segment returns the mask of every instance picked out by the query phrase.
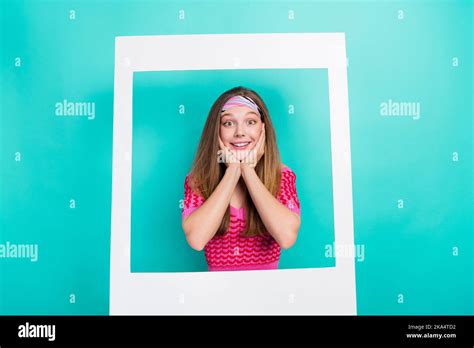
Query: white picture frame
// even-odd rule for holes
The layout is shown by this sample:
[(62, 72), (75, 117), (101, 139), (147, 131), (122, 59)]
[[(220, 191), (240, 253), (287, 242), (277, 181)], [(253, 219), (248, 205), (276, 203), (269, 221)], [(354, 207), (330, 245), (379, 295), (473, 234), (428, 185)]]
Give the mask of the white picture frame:
[(334, 245), (354, 246), (351, 162), (346, 49), (344, 33), (270, 33), (266, 34), (219, 34), (139, 36), (116, 37), (115, 48), (112, 197), (110, 275), (110, 315), (353, 315), (357, 314), (356, 301), (355, 258), (336, 254), (335, 267), (257, 271), (153, 273), (131, 273), (131, 206), (133, 73), (149, 71), (245, 69), (327, 69), (329, 95), (335, 238)]

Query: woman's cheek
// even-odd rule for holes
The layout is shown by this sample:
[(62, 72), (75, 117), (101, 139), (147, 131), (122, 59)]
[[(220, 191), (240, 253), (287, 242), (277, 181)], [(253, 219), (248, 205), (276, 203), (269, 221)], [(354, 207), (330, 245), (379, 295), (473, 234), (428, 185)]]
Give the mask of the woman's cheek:
[(232, 133), (225, 129), (221, 129), (220, 132), (220, 136), (223, 143), (227, 146), (229, 146), (232, 138), (231, 134)]
[(256, 143), (259, 139), (261, 132), (261, 127), (258, 127), (258, 129), (254, 128), (250, 134), (253, 141)]

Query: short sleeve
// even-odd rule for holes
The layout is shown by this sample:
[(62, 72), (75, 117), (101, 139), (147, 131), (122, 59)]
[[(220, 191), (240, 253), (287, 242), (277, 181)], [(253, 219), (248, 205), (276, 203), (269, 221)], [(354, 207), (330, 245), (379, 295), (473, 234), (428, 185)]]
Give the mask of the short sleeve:
[(204, 203), (205, 199), (201, 196), (195, 193), (192, 189), (189, 183), (189, 175), (187, 175), (184, 184), (184, 197), (182, 211), (182, 219), (183, 219), (188, 216), (195, 210), (201, 206)]
[(278, 200), (288, 208), (300, 215), (300, 204), (297, 193), (296, 186), (296, 175), (292, 170), (287, 167), (282, 169), (281, 178), (280, 189), (278, 195)]

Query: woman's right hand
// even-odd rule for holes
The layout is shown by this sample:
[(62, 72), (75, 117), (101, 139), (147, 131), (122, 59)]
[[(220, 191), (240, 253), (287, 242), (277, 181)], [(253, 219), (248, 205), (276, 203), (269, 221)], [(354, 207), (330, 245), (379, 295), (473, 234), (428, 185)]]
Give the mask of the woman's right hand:
[(240, 162), (237, 158), (236, 152), (232, 150), (225, 146), (219, 136), (219, 143), (220, 151), (218, 154), (218, 159), (219, 163), (220, 163), (224, 162), (227, 167), (235, 167), (233, 166), (240, 168)]

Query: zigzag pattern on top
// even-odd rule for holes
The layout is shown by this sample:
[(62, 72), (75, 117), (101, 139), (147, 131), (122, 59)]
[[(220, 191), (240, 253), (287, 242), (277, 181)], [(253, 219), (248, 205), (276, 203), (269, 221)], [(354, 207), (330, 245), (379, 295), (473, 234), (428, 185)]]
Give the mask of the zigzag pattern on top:
[[(245, 228), (245, 214), (243, 208), (240, 210), (233, 208), (230, 211), (230, 221), (228, 229), (223, 236), (214, 236), (207, 244), (204, 249), (207, 262), (209, 266), (216, 267), (225, 267), (231, 269), (239, 266), (256, 265), (272, 263), (279, 260), (281, 249), (273, 237), (269, 234), (259, 236), (246, 237), (240, 234)], [(296, 186), (296, 176), (290, 168), (284, 167), (282, 171), (280, 187), (277, 198), (280, 202), (296, 213), (300, 214), (300, 203), (297, 195)], [(182, 211), (183, 218), (187, 216), (205, 202), (204, 198), (193, 191), (189, 184), (189, 174), (185, 178), (184, 189), (185, 193), (184, 198), (184, 205)]]

